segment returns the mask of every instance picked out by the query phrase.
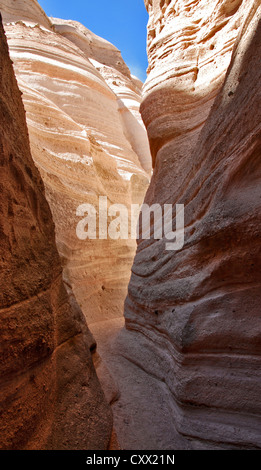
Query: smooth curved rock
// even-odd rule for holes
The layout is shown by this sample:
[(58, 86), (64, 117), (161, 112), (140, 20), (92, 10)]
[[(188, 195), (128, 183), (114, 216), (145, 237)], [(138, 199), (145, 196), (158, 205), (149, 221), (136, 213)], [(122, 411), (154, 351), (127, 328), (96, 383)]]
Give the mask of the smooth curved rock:
[(60, 259), (55, 245), (54, 226), (49, 206), (44, 195), (44, 185), (31, 157), (24, 108), (12, 67), (0, 17), (0, 227), (0, 328), (1, 332), (0, 353), (0, 449), (107, 449), (112, 431), (112, 416), (94, 370), (90, 350), (93, 346), (93, 339), (88, 330), (82, 313), (71, 291), (68, 297), (63, 283)]
[(141, 90), (137, 80), (133, 79), (117, 48), (88, 30), (80, 23), (52, 18), (51, 30), (39, 14), (39, 18), (31, 17), (26, 22), (23, 12), (26, 4), (29, 12), (33, 0), (24, 0), (21, 10), (21, 20), (17, 21), (17, 9), (12, 17), (6, 3), (0, 1), (0, 11), (2, 8), (10, 51), (26, 111), (32, 155), (44, 181), (46, 196), (51, 208), (56, 228), (56, 240), (65, 273), (89, 324), (97, 321), (121, 316), (136, 245), (135, 240), (79, 240), (76, 235), (76, 227), (81, 219), (75, 214), (79, 205), (87, 203), (93, 204), (98, 210), (98, 196), (108, 196), (108, 206), (115, 203), (123, 204), (130, 208), (131, 202), (142, 204), (151, 174), (151, 159), (147, 135), (139, 113)]
[(36, 0), (1, 0), (0, 7), (1, 13), (4, 21), (9, 22), (13, 22), (17, 21), (22, 20), (29, 22), (38, 23), (48, 29), (52, 29), (52, 23)]
[[(146, 3), (150, 12), (149, 45), (150, 73), (145, 87), (146, 93), (142, 106), (142, 115), (148, 129), (155, 170), (145, 201), (149, 203), (174, 204), (173, 218), (175, 227), (175, 204), (185, 204), (185, 247), (177, 252), (165, 251), (166, 240), (140, 240), (133, 268), (125, 310), (127, 332), (123, 334), (121, 344), (125, 356), (144, 370), (165, 383), (172, 395), (170, 406), (179, 433), (190, 440), (194, 448), (261, 448), (260, 351), (261, 252), (260, 248), (261, 210), (261, 178), (260, 165), (261, 143), (261, 9), (259, 1), (234, 2), (230, 1), (211, 2), (161, 1), (154, 0)], [(241, 25), (227, 74), (223, 77), (237, 32), (234, 25)], [(217, 62), (216, 70), (213, 63), (220, 57), (225, 60)], [(198, 66), (196, 86), (194, 66)], [(210, 106), (217, 92), (217, 97), (211, 110)]]
[[(229, 65), (234, 44), (245, 13), (245, 2), (241, 0), (221, 0), (217, 2), (200, 0), (193, 1), (179, 0), (166, 1), (162, 0), (145, 1), (150, 16), (148, 26), (148, 57), (149, 61), (148, 76), (144, 89), (144, 97), (142, 107), (142, 116), (147, 128), (152, 152), (153, 166), (157, 157), (157, 165), (163, 167), (166, 158), (165, 166), (174, 165), (181, 169), (181, 164), (185, 167), (216, 96), (222, 85), (226, 71)], [(177, 176), (173, 184), (180, 183)]]

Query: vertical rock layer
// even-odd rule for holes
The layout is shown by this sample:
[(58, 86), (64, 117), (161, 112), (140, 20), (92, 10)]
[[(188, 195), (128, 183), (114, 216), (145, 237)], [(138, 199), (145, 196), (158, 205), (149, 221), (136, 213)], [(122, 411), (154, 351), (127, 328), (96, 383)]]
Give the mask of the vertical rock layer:
[(43, 183), (31, 157), (24, 109), (8, 53), (8, 49), (1, 22), (0, 27), (0, 232), (0, 327), (1, 334), (0, 351), (0, 449), (106, 449), (110, 440), (112, 425), (112, 417), (94, 370), (90, 352), (93, 342), (82, 314), (72, 294), (67, 295), (62, 280), (62, 269), (55, 244), (54, 227), (50, 210), (44, 195)]
[(84, 217), (75, 215), (79, 205), (90, 203), (98, 210), (98, 196), (108, 196), (108, 206), (115, 203), (123, 204), (130, 208), (131, 202), (142, 203), (151, 173), (151, 159), (146, 132), (139, 113), (141, 98), (141, 83), (132, 77), (117, 48), (94, 34), (79, 23), (46, 17), (36, 2), (32, 0), (17, 2), (0, 1), (11, 55), (26, 111), (32, 155), (44, 181), (46, 196), (51, 208), (56, 228), (56, 241), (63, 264), (65, 275), (90, 324), (95, 321), (121, 316), (136, 245), (134, 240), (79, 240), (76, 235), (77, 224)]
[(125, 356), (165, 383), (172, 395), (170, 405), (178, 431), (191, 440), (194, 448), (261, 448), (260, 351), (261, 252), (260, 247), (261, 212), (261, 126), (261, 96), (260, 92), (261, 68), (261, 10), (259, 1), (223, 1), (211, 2), (165, 1), (154, 0), (145, 2), (150, 13), (148, 44), (150, 71), (141, 108), (143, 118), (148, 130), (155, 171), (146, 198), (146, 203), (173, 203), (173, 219), (175, 224), (175, 204), (185, 204), (185, 246), (178, 252), (165, 251), (166, 240), (139, 240), (125, 307), (127, 332), (125, 336)]

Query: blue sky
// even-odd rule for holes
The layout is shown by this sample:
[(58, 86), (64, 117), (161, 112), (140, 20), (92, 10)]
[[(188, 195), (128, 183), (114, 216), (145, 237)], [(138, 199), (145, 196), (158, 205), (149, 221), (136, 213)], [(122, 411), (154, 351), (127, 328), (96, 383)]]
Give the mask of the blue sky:
[(121, 50), (123, 58), (129, 67), (132, 73), (137, 76), (144, 82), (146, 78), (147, 59), (146, 48), (146, 29), (148, 17), (143, 0), (38, 0), (47, 15), (67, 19), (71, 19), (79, 21), (96, 34), (106, 39), (111, 42)]

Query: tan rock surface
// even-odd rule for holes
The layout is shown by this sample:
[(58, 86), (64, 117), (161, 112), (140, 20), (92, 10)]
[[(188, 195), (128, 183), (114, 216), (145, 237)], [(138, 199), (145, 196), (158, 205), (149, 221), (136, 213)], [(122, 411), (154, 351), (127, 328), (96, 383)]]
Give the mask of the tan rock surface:
[[(187, 162), (215, 98), (223, 82), (225, 74), (230, 62), (233, 46), (237, 37), (248, 0), (220, 0), (214, 1), (197, 0), (192, 2), (187, 0), (151, 0), (145, 2), (150, 16), (148, 26), (148, 44), (149, 74), (144, 89), (144, 97), (142, 107), (142, 116), (146, 125), (152, 151), (153, 165), (157, 155), (157, 164), (162, 172), (171, 165), (178, 167), (173, 180), (173, 184), (180, 184), (178, 172), (180, 173), (182, 167), (186, 168)], [(165, 158), (167, 162), (164, 168)]]
[[(125, 204), (129, 209), (131, 202), (142, 203), (150, 177), (151, 159), (146, 132), (138, 111), (141, 99), (141, 91), (137, 81), (133, 79), (117, 48), (94, 34), (76, 22), (53, 19), (51, 29), (46, 27), (41, 15), (25, 20), (21, 13), (21, 21), (17, 21), (17, 10), (13, 20), (5, 2), (0, 2), (0, 8), (8, 21), (5, 25), (10, 51), (26, 111), (32, 155), (44, 181), (47, 199), (51, 207), (56, 229), (56, 241), (66, 275), (70, 282), (77, 299), (87, 318), (89, 324), (103, 319), (121, 316), (132, 262), (136, 247), (135, 240), (79, 240), (76, 235), (76, 226), (83, 217), (75, 216), (78, 205), (90, 203), (98, 209), (98, 196), (108, 196), (108, 206), (115, 203)], [(31, 0), (26, 0), (27, 9), (30, 10)]]
[(38, 23), (42, 25), (46, 28), (51, 29), (52, 25), (51, 22), (37, 1), (38, 0), (29, 0), (31, 1), (23, 0), (1, 0), (0, 6), (0, 10), (4, 21), (9, 22), (9, 21), (16, 22), (14, 21), (24, 20), (28, 22)]
[[(260, 249), (261, 209), (260, 205), (261, 97), (260, 93), (261, 49), (260, 1), (233, 2), (229, 1), (207, 2), (172, 1), (168, 2), (154, 0), (146, 3), (150, 12), (149, 35), (149, 58), (151, 71), (145, 88), (146, 94), (142, 106), (142, 115), (148, 129), (155, 169), (146, 199), (147, 203), (185, 204), (185, 247), (177, 252), (165, 251), (165, 240), (140, 241), (133, 267), (125, 309), (126, 325), (129, 331), (122, 334), (120, 349), (125, 356), (148, 373), (164, 382), (173, 396), (170, 404), (173, 419), (180, 434), (192, 440), (194, 448), (220, 447), (225, 448), (261, 448), (260, 347), (261, 254)], [(233, 43), (239, 33), (236, 45), (224, 82), (224, 73), (229, 63)], [(210, 106), (217, 92), (217, 97), (210, 113)]]
[[(134, 249), (134, 242), (93, 241), (80, 243), (75, 237), (75, 207), (88, 201), (97, 206), (98, 195), (107, 195), (110, 203), (141, 202), (150, 170), (148, 147), (138, 112), (141, 97), (139, 82), (131, 76), (117, 49), (76, 22), (45, 18), (34, 2), (1, 2), (6, 15), (8, 39), (26, 109), (33, 155), (42, 175), (55, 222), (58, 248), (63, 260), (66, 283), (73, 288), (89, 320), (99, 347), (93, 358), (108, 401), (112, 406), (121, 449), (216, 449), (261, 448), (260, 357), (260, 264), (260, 199), (261, 98), (259, 89), (261, 57), (260, 0), (219, 0), (215, 1), (145, 0), (150, 16), (148, 29), (149, 74), (141, 110), (148, 132), (155, 171), (146, 198), (146, 203), (185, 203), (185, 246), (180, 252), (166, 252), (165, 241), (139, 241), (125, 308), (126, 330), (119, 318)], [(49, 445), (68, 446), (70, 432), (61, 438), (58, 430), (50, 431), (55, 422), (62, 428), (66, 413), (63, 406), (43, 424), (37, 413), (46, 416), (45, 401), (41, 399), (42, 408), (35, 403), (35, 429)], [(71, 351), (49, 345), (54, 339), (43, 338), (54, 351), (51, 357), (59, 358), (54, 365), (50, 359), (50, 371), (75, 370), (77, 378), (82, 376), (81, 366), (86, 360), (81, 344)], [(88, 418), (75, 403), (66, 416), (81, 428)], [(89, 347), (93, 349), (94, 341), (83, 325), (79, 308), (69, 293), (79, 327), (84, 329)], [(73, 388), (69, 373), (68, 383), (58, 377), (57, 383), (68, 392), (64, 401), (79, 393)], [(37, 355), (30, 346), (17, 360), (17, 369), (23, 370), (22, 358), (32, 362)], [(63, 319), (58, 325), (67, 348), (66, 333), (72, 326), (66, 326)], [(39, 376), (39, 384), (46, 383), (38, 371), (30, 379), (30, 387)], [(21, 386), (31, 398), (38, 400), (24, 381)], [(46, 259), (40, 261), (51, 267), (56, 258), (50, 258), (47, 251)], [(102, 448), (105, 444), (104, 429), (98, 441)], [(1, 391), (3, 397), (8, 396), (9, 382)], [(74, 436), (73, 445), (82, 442), (79, 434)], [(23, 413), (27, 413), (26, 400), (21, 399)], [(23, 282), (19, 279), (16, 288), (23, 292)], [(23, 4), (20, 18), (15, 6)], [(25, 4), (33, 6), (29, 16)], [(29, 438), (27, 447), (37, 446)], [(106, 406), (99, 397), (99, 406)], [(43, 330), (47, 332), (45, 316)]]
[(19, 89), (14, 75), (2, 26), (0, 21), (0, 227), (0, 327), (1, 334), (0, 349), (0, 449), (106, 449), (109, 444), (112, 430), (112, 416), (94, 370), (90, 352), (93, 342), (82, 313), (72, 294), (68, 297), (62, 279), (62, 269), (55, 244), (54, 227), (50, 210), (44, 195), (44, 185), (31, 157), (24, 110)]

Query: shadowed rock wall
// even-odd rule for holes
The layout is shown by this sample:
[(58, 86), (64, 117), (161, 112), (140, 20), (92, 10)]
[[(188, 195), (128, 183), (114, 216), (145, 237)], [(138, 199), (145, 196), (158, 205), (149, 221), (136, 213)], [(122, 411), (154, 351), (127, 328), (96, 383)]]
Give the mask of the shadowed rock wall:
[[(260, 1), (226, 1), (212, 2), (162, 1), (146, 1), (150, 15), (148, 43), (150, 70), (141, 111), (148, 131), (155, 169), (151, 184), (145, 199), (147, 203), (185, 204), (185, 244), (182, 250), (175, 252), (165, 251), (166, 240), (139, 240), (125, 307), (126, 326), (124, 355), (166, 384), (173, 397), (170, 404), (178, 431), (193, 440), (195, 448), (261, 447), (260, 356), (261, 247), (260, 242), (261, 216), (261, 97), (260, 93), (261, 41)], [(175, 228), (175, 205), (172, 219)], [(236, 39), (236, 44), (231, 58), (232, 46)], [(231, 57), (226, 76), (223, 75)]]
[(62, 269), (55, 244), (54, 227), (50, 210), (44, 195), (44, 185), (31, 157), (24, 110), (21, 97), (14, 74), (2, 25), (0, 20), (0, 209), (0, 380), (0, 449), (104, 449), (108, 447), (112, 430), (112, 416), (94, 370), (90, 350), (94, 342), (81, 312), (71, 292), (67, 296), (62, 279)]

